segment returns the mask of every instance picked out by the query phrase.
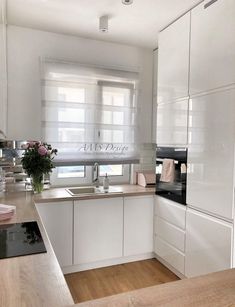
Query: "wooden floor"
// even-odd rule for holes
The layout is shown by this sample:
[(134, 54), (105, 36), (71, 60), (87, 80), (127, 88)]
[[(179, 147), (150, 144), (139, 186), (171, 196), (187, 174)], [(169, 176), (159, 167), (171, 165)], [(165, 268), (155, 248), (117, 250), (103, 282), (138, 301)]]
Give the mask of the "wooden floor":
[(69, 287), (75, 303), (79, 303), (85, 301), (112, 295), (137, 289), (173, 281), (180, 279), (179, 278), (154, 258), (149, 260), (140, 261), (103, 268), (74, 273), (65, 275), (65, 277)]

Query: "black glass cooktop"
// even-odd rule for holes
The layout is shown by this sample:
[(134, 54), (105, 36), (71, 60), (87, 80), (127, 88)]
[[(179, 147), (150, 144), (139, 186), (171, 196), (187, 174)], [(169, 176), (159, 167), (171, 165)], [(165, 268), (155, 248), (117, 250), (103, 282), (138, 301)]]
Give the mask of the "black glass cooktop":
[(41, 253), (45, 253), (46, 249), (37, 223), (38, 222), (34, 221), (32, 222), (18, 223), (12, 224), (8, 224), (0, 225), (0, 259), (21, 256)]

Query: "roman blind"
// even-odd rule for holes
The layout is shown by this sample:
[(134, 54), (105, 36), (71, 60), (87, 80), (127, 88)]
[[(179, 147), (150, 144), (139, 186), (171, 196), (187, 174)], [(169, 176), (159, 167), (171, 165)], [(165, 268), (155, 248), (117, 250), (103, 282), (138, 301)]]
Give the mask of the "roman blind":
[(122, 163), (122, 164), (138, 162), (139, 158), (138, 147), (138, 108), (137, 104), (138, 90), (138, 73), (129, 71), (96, 67), (74, 63), (49, 59), (43, 59), (42, 64), (42, 139), (51, 144), (58, 149), (58, 155), (55, 161), (55, 165), (84, 165), (96, 162), (107, 164)]

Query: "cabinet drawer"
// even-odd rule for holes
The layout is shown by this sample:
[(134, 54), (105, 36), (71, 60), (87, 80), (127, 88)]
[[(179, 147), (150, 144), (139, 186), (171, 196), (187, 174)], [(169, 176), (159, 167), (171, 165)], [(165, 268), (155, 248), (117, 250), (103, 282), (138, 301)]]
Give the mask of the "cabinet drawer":
[(184, 266), (185, 258), (184, 254), (169, 244), (165, 241), (161, 239), (157, 236), (155, 236), (155, 253), (177, 270), (181, 273), (184, 274)]
[(167, 222), (161, 218), (157, 216), (155, 218), (155, 234), (169, 243), (178, 249), (183, 252), (185, 251), (185, 231), (184, 231), (173, 225)]
[(174, 225), (182, 229), (185, 229), (186, 211), (186, 207), (182, 205), (180, 205), (174, 202), (164, 198), (160, 197), (156, 197), (155, 206), (155, 214), (160, 217)]

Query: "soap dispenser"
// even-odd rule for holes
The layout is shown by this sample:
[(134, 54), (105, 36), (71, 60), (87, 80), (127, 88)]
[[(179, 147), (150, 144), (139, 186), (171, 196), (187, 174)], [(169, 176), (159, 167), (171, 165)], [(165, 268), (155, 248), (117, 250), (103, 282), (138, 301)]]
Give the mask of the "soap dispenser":
[(103, 180), (103, 188), (104, 192), (108, 192), (109, 188), (109, 177), (108, 179), (107, 172)]

